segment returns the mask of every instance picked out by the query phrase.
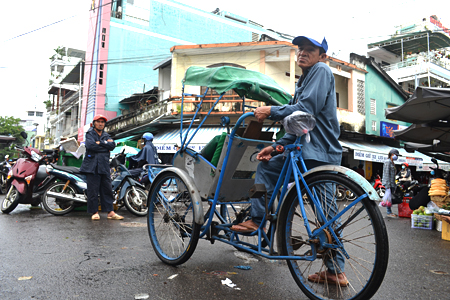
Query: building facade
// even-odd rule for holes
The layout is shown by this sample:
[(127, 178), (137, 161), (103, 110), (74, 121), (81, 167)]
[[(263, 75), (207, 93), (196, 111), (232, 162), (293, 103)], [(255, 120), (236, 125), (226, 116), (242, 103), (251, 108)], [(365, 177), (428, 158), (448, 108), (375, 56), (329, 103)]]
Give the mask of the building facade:
[[(260, 25), (252, 21), (228, 12), (217, 10), (213, 12), (208, 12), (169, 0), (120, 0), (116, 1), (94, 0), (92, 4), (86, 58), (86, 69), (84, 75), (85, 89), (83, 94), (82, 121), (84, 128), (80, 130), (79, 139), (83, 138), (83, 133), (87, 129), (95, 114), (104, 114), (109, 120), (129, 111), (129, 105), (119, 101), (136, 93), (144, 93), (158, 85), (158, 72), (153, 70), (153, 66), (166, 58), (171, 58), (170, 47), (179, 44), (186, 45), (231, 42), (246, 42), (257, 41), (261, 39), (285, 39), (283, 35), (265, 29)], [(286, 38), (291, 41), (291, 36)]]

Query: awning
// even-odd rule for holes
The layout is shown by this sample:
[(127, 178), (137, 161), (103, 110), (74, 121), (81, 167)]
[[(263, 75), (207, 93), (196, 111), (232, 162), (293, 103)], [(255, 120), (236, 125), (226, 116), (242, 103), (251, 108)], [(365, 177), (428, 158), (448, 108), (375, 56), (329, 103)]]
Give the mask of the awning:
[[(425, 171), (424, 167), (428, 167), (434, 165), (430, 157), (415, 150), (414, 153), (408, 153), (405, 149), (401, 148), (397, 148), (386, 145), (378, 144), (374, 144), (366, 142), (355, 142), (345, 141), (339, 140), (341, 146), (354, 151), (354, 159), (382, 163), (387, 159), (389, 151), (392, 149), (397, 149), (401, 155), (397, 161), (394, 162), (397, 164), (401, 164), (405, 162), (412, 166), (416, 166), (418, 171)], [(448, 163), (438, 160), (439, 164), (447, 165)]]
[(127, 137), (115, 140), (114, 140), (116, 144), (119, 143), (127, 141), (133, 139), (135, 136), (136, 138), (136, 135), (132, 135), (132, 136)]
[[(180, 146), (180, 129), (167, 129), (169, 130), (162, 131), (154, 135), (153, 143), (158, 150), (158, 153), (175, 153), (176, 151), (174, 145), (176, 144)], [(189, 144), (188, 148), (190, 148), (198, 152), (202, 150), (206, 145), (210, 141), (216, 136), (222, 134), (222, 132), (226, 132), (226, 128), (222, 127), (203, 127), (205, 128), (200, 128), (194, 137)], [(269, 130), (275, 133), (279, 131), (279, 127), (274, 127)], [(195, 128), (191, 128), (189, 132), (190, 136), (195, 132)], [(183, 128), (183, 139), (186, 132), (187, 128)], [(263, 130), (265, 130), (269, 127), (263, 127)]]

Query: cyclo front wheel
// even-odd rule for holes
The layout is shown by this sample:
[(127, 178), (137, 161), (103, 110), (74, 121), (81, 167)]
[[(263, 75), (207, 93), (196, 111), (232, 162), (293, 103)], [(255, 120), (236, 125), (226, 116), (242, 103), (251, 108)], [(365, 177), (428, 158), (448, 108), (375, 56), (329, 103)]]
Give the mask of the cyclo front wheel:
[[(331, 225), (349, 256), (348, 260), (343, 254), (342, 249), (335, 250), (328, 248), (320, 247), (319, 243), (314, 244), (310, 242), (299, 205), (297, 193), (289, 193), (281, 210), (278, 236), (282, 253), (291, 256), (312, 256), (311, 248), (315, 247), (318, 254), (314, 261), (298, 260), (288, 260), (287, 262), (291, 273), (301, 290), (311, 299), (369, 299), (376, 293), (382, 282), (387, 269), (389, 248), (386, 228), (380, 212), (377, 207), (375, 202), (366, 197), (347, 211)], [(318, 173), (305, 178), (308, 186), (322, 206), (324, 214), (328, 220), (343, 210), (353, 202), (352, 200), (336, 201), (336, 188), (342, 186), (355, 195), (355, 199), (364, 194), (363, 190), (351, 180), (342, 175), (331, 173)], [(312, 232), (321, 227), (324, 223), (318, 215), (310, 197), (302, 184), (301, 194), (305, 212)], [(333, 274), (344, 272), (348, 281), (348, 285), (331, 282), (327, 276), (308, 278), (310, 274), (321, 273), (328, 270)], [(319, 238), (329, 244), (336, 245), (336, 241), (328, 229), (323, 231)]]
[(152, 188), (148, 196), (148, 231), (153, 248), (160, 260), (169, 265), (178, 265), (183, 263), (189, 259), (195, 250), (198, 242), (201, 225), (195, 224), (194, 210), (191, 195), (184, 181), (175, 172), (165, 172), (162, 176), (156, 179), (152, 184)]

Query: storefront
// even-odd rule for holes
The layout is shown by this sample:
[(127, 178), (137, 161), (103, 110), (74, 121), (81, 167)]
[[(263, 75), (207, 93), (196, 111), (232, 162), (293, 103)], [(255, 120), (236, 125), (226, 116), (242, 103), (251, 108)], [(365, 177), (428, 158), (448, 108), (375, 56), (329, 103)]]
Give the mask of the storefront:
[[(345, 157), (343, 160), (343, 164), (351, 168), (360, 164), (364, 164), (365, 175), (366, 179), (370, 180), (374, 174), (378, 174), (382, 175), (383, 163), (388, 157), (389, 151), (394, 148), (398, 150), (401, 155), (395, 164), (400, 165), (405, 162), (409, 164), (415, 178), (419, 180), (421, 178), (418, 178), (428, 174), (421, 173), (431, 171), (430, 167), (435, 166), (430, 157), (416, 151), (414, 153), (410, 153), (402, 148), (397, 148), (381, 144), (375, 144), (367, 142), (357, 142), (344, 140), (340, 140), (342, 147), (347, 150)], [(450, 164), (443, 161), (438, 161), (441, 169), (450, 170)]]

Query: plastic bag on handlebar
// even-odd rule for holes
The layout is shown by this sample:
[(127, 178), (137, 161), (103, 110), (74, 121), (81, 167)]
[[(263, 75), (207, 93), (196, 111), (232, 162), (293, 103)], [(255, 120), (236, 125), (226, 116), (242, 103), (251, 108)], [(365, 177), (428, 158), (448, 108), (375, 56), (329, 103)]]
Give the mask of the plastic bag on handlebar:
[(309, 132), (314, 129), (316, 122), (315, 117), (308, 113), (300, 111), (296, 111), (282, 120), (282, 123), (286, 132), (294, 135), (299, 136), (306, 135), (306, 142), (310, 143), (310, 137)]

